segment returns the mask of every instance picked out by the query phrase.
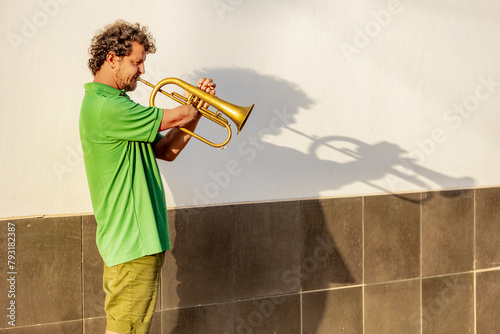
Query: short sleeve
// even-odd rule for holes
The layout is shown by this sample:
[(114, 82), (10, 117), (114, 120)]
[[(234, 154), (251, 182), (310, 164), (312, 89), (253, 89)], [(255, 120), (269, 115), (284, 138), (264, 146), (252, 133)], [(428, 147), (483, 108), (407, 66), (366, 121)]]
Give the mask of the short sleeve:
[(152, 142), (156, 139), (163, 115), (163, 110), (156, 107), (146, 107), (132, 101), (128, 97), (118, 96), (115, 98), (109, 99), (106, 106), (102, 110), (101, 126), (104, 134), (109, 137), (120, 140), (143, 142)]

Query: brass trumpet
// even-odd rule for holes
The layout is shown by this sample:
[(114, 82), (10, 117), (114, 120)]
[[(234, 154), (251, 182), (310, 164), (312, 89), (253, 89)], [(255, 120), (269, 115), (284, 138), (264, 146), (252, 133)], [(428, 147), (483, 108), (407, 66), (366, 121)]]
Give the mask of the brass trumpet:
[[(167, 78), (159, 81), (155, 86), (142, 78), (138, 78), (139, 81), (145, 84), (153, 89), (150, 96), (149, 102), (150, 106), (154, 106), (154, 101), (157, 93), (159, 92), (165, 95), (179, 103), (185, 105), (191, 105), (197, 109), (200, 114), (217, 124), (227, 129), (228, 135), (224, 141), (218, 144), (212, 142), (198, 135), (191, 131), (181, 127), (178, 128), (201, 141), (213, 147), (222, 148), (230, 141), (232, 133), (229, 122), (221, 114), (225, 115), (235, 123), (239, 133), (243, 127), (254, 106), (242, 107), (229, 103), (181, 80), (176, 78)], [(175, 92), (169, 93), (161, 89), (164, 85), (173, 84), (178, 86), (190, 93), (189, 97), (185, 97)], [(217, 109), (217, 112), (213, 112), (203, 107), (205, 102)]]

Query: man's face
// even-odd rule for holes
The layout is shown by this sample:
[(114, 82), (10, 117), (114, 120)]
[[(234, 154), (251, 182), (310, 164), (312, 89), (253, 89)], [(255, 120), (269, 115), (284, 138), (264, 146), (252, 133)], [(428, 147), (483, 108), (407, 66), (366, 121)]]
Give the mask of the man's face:
[(121, 57), (117, 62), (116, 82), (119, 88), (120, 89), (124, 89), (126, 91), (132, 91), (136, 89), (137, 83), (137, 79), (140, 75), (145, 73), (145, 69), (144, 64), (146, 58), (146, 54), (144, 46), (136, 42), (132, 42), (132, 51), (129, 55)]

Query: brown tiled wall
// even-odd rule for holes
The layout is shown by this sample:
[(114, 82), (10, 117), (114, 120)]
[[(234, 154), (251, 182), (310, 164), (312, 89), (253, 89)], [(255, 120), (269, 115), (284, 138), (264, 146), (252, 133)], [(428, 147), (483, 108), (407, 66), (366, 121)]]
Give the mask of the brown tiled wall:
[[(161, 296), (152, 328), (152, 334), (239, 334), (243, 333), (322, 334), (349, 333), (372, 334), (500, 333), (500, 188), (470, 190), (257, 203), (169, 210), (169, 219), (174, 247), (167, 255), (162, 274)], [(16, 334), (65, 333), (104, 333), (105, 322), (103, 308), (104, 295), (101, 285), (103, 265), (95, 245), (95, 222), (92, 215), (4, 220), (0, 222), (2, 239), (0, 257), (3, 278), (0, 282), (0, 332)], [(13, 268), (8, 267), (8, 226), (15, 235), (15, 258), (11, 258)], [(9, 303), (15, 299), (15, 327), (9, 325)]]

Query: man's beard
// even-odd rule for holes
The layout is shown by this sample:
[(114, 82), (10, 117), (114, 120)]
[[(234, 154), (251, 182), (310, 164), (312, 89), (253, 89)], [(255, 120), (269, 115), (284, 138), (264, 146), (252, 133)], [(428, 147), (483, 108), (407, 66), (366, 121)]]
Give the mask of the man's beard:
[(137, 78), (134, 77), (129, 83), (125, 84), (124, 88), (123, 89), (128, 92), (130, 91), (134, 91), (136, 89), (137, 85)]
[(136, 89), (137, 85), (137, 81), (138, 75), (131, 78), (130, 81), (120, 80), (119, 85), (120, 89), (127, 91), (125, 92), (133, 91)]

